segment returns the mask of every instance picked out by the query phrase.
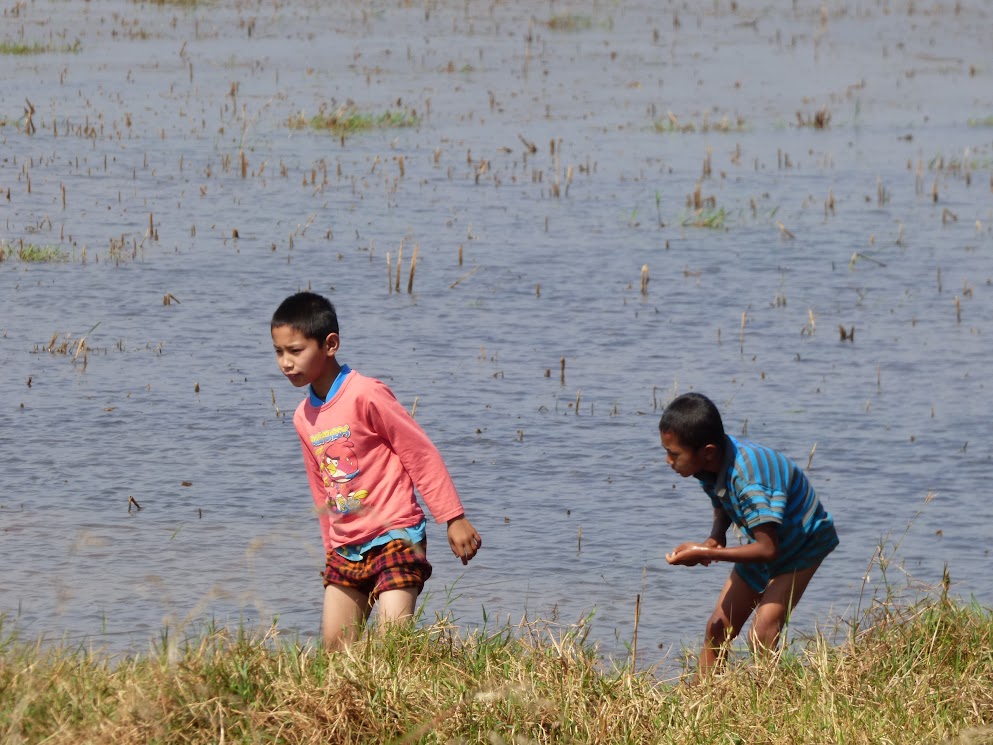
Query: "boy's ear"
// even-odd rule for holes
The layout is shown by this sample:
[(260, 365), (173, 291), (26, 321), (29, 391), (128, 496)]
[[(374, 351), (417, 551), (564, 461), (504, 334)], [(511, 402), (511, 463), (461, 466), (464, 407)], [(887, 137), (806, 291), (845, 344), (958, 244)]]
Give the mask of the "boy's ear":
[(338, 351), (340, 344), (340, 338), (338, 333), (334, 332), (328, 334), (324, 342), (323, 347), (331, 357)]
[(716, 470), (721, 464), (722, 453), (720, 449), (716, 444), (711, 443), (704, 446), (703, 449), (704, 459), (707, 466), (707, 470)]

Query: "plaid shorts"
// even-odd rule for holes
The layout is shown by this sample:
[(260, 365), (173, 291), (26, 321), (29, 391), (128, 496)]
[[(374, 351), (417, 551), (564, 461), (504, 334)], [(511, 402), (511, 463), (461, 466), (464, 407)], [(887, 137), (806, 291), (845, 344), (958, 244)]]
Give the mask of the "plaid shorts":
[(368, 594), (372, 601), (385, 591), (407, 588), (416, 588), (419, 594), (432, 572), (432, 567), (426, 557), (426, 541), (416, 544), (401, 539), (397, 539), (371, 549), (358, 561), (350, 561), (334, 550), (327, 553), (325, 570), (323, 576), (325, 588), (331, 584), (353, 588)]

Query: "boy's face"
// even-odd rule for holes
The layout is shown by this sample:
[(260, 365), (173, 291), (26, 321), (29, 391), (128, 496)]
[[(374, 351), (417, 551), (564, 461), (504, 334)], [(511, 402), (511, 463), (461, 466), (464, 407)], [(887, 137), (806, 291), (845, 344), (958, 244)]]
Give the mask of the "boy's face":
[(271, 333), (278, 366), (290, 382), (297, 388), (312, 384), (319, 392), (326, 393), (332, 384), (340, 369), (335, 357), (340, 342), (338, 334), (330, 333), (322, 345), (318, 340), (306, 336), (300, 331), (290, 326), (279, 326), (271, 329)]
[(707, 472), (715, 471), (715, 459), (716, 447), (710, 444), (695, 450), (684, 445), (674, 433), (662, 431), (661, 436), (661, 441), (666, 454), (666, 460), (670, 467), (682, 477), (688, 477)]

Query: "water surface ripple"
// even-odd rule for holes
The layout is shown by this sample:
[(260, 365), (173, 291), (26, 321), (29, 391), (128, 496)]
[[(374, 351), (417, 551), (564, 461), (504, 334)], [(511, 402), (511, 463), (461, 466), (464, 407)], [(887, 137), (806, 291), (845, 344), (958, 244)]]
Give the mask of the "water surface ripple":
[[(695, 483), (678, 479), (665, 465), (656, 428), (661, 406), (677, 392), (700, 390), (720, 403), (729, 431), (778, 447), (804, 465), (838, 525), (842, 544), (818, 574), (795, 618), (797, 634), (838, 624), (884, 579), (871, 558), (884, 545), (890, 582), (938, 583), (947, 565), (957, 595), (993, 601), (985, 490), (990, 467), (988, 366), (993, 305), (993, 109), (987, 4), (831, 3), (809, 9), (754, 2), (576, 4), (343, 2), (151, 4), (97, 0), (7, 9), (0, 42), (34, 44), (34, 54), (0, 54), (0, 209), (4, 258), (0, 265), (0, 566), (0, 614), (25, 636), (79, 641), (112, 651), (143, 650), (167, 625), (182, 635), (204, 620), (280, 627), (312, 639), (319, 626), (321, 548), (290, 416), (299, 396), (276, 370), (266, 323), (281, 298), (307, 286), (332, 297), (341, 315), (344, 362), (389, 384), (442, 450), (485, 547), (467, 569), (448, 556), (442, 527), (428, 532), (435, 572), (423, 607), (427, 620), (446, 612), (467, 628), (540, 617), (573, 624), (593, 612), (591, 636), (611, 658), (628, 654), (640, 595), (639, 662), (648, 665), (696, 645), (728, 567), (670, 568), (662, 557), (674, 544), (709, 532), (710, 505)], [(289, 124), (348, 102), (367, 113), (417, 112), (418, 126), (338, 135)], [(61, 251), (66, 261), (33, 262), (18, 253), (29, 247)], [(406, 289), (414, 245), (419, 253), (412, 294)], [(400, 292), (391, 291), (402, 244)]]

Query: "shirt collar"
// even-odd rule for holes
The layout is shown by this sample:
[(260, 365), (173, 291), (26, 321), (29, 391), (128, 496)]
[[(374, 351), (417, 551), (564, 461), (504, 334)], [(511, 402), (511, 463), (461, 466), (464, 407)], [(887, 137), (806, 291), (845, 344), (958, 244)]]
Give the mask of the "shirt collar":
[(719, 498), (723, 498), (726, 494), (727, 490), (727, 475), (732, 466), (736, 456), (736, 445), (733, 439), (729, 436), (725, 434), (724, 445), (724, 453), (722, 463), (718, 471), (714, 486), (714, 492)]
[(351, 371), (347, 364), (343, 364), (340, 370), (328, 392), (327, 396), (324, 400), (316, 394), (312, 386), (309, 387), (309, 399), (311, 404), (315, 407), (320, 408), (333, 398), (341, 388), (345, 378)]

